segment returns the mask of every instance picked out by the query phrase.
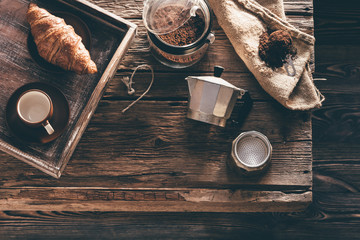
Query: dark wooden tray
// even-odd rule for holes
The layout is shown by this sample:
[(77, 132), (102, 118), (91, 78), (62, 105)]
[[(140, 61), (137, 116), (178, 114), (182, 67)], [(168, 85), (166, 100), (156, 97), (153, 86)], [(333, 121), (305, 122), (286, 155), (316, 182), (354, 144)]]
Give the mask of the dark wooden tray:
[[(26, 20), (26, 13), (30, 0), (1, 0), (0, 5), (0, 105), (0, 149), (38, 168), (44, 172), (54, 177), (59, 178), (76, 147), (104, 92), (107, 84), (115, 73), (120, 62), (130, 45), (135, 35), (137, 26), (95, 5), (83, 0), (68, 0), (48, 1), (42, 0), (32, 1), (51, 12), (63, 12), (70, 13), (79, 17), (85, 22), (91, 32), (91, 45), (90, 54), (98, 68), (98, 73), (93, 75), (79, 75), (69, 72), (53, 72), (40, 66), (34, 61), (29, 53), (27, 42), (29, 31), (29, 25)], [(46, 144), (26, 143), (12, 134), (7, 125), (5, 118), (5, 107), (10, 97), (16, 89), (30, 82), (40, 82), (49, 84), (59, 89), (67, 98), (70, 108), (70, 119), (68, 125), (60, 137), (54, 141)]]

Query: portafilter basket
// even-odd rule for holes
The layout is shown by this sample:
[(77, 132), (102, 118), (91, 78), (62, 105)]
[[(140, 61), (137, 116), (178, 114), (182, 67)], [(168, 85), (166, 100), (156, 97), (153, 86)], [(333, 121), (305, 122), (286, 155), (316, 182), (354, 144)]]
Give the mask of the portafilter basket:
[(237, 172), (246, 175), (251, 174), (251, 175), (259, 173), (265, 170), (269, 164), (271, 159), (272, 151), (272, 147), (270, 142), (266, 136), (259, 132), (255, 131), (242, 132), (234, 141), (233, 140), (231, 154), (228, 162), (231, 168)]

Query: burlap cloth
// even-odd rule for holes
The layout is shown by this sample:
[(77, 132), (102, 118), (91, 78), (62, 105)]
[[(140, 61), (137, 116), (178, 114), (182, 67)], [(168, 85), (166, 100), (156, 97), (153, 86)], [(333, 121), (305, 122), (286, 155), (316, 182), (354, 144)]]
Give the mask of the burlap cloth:
[[(324, 98), (314, 84), (309, 66), (310, 55), (313, 51), (315, 41), (314, 37), (298, 30), (287, 22), (285, 17), (283, 5), (283, 0), (209, 0), (211, 6), (215, 14), (220, 25), (223, 29), (237, 53), (255, 77), (264, 90), (268, 93), (285, 107), (294, 110), (308, 110), (314, 108), (320, 107)], [(269, 30), (285, 30), (289, 32), (293, 40), (293, 44), (297, 51), (296, 57), (293, 61), (296, 71), (296, 76), (289, 77), (284, 67), (273, 69), (267, 66), (265, 62), (260, 59), (258, 52), (259, 41), (260, 35)]]

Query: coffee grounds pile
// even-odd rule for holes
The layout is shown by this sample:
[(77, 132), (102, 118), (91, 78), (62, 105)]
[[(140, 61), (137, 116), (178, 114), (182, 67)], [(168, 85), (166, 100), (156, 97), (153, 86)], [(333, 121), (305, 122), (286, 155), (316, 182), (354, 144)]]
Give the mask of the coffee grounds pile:
[(200, 38), (204, 31), (205, 26), (204, 21), (199, 15), (194, 16), (196, 17), (191, 17), (185, 24), (174, 31), (166, 34), (160, 35), (159, 36), (162, 40), (171, 45), (180, 46), (182, 46), (190, 44), (194, 42)]
[(271, 68), (275, 68), (282, 67), (286, 60), (289, 54), (293, 58), (296, 54), (296, 48), (293, 47), (292, 43), (292, 39), (289, 33), (285, 31), (281, 30), (273, 31), (270, 35), (266, 32), (260, 36), (259, 47), (259, 54), (260, 58), (268, 64)]

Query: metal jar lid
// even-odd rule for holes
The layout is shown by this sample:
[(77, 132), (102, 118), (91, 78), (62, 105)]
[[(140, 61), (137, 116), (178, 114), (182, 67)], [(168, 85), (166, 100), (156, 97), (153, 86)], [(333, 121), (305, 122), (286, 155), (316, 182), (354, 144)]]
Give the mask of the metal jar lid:
[(266, 136), (259, 132), (255, 131), (242, 132), (234, 141), (233, 140), (231, 154), (228, 162), (231, 168), (237, 172), (244, 174), (256, 174), (261, 172), (266, 169), (270, 162), (272, 153), (272, 147), (270, 142)]

